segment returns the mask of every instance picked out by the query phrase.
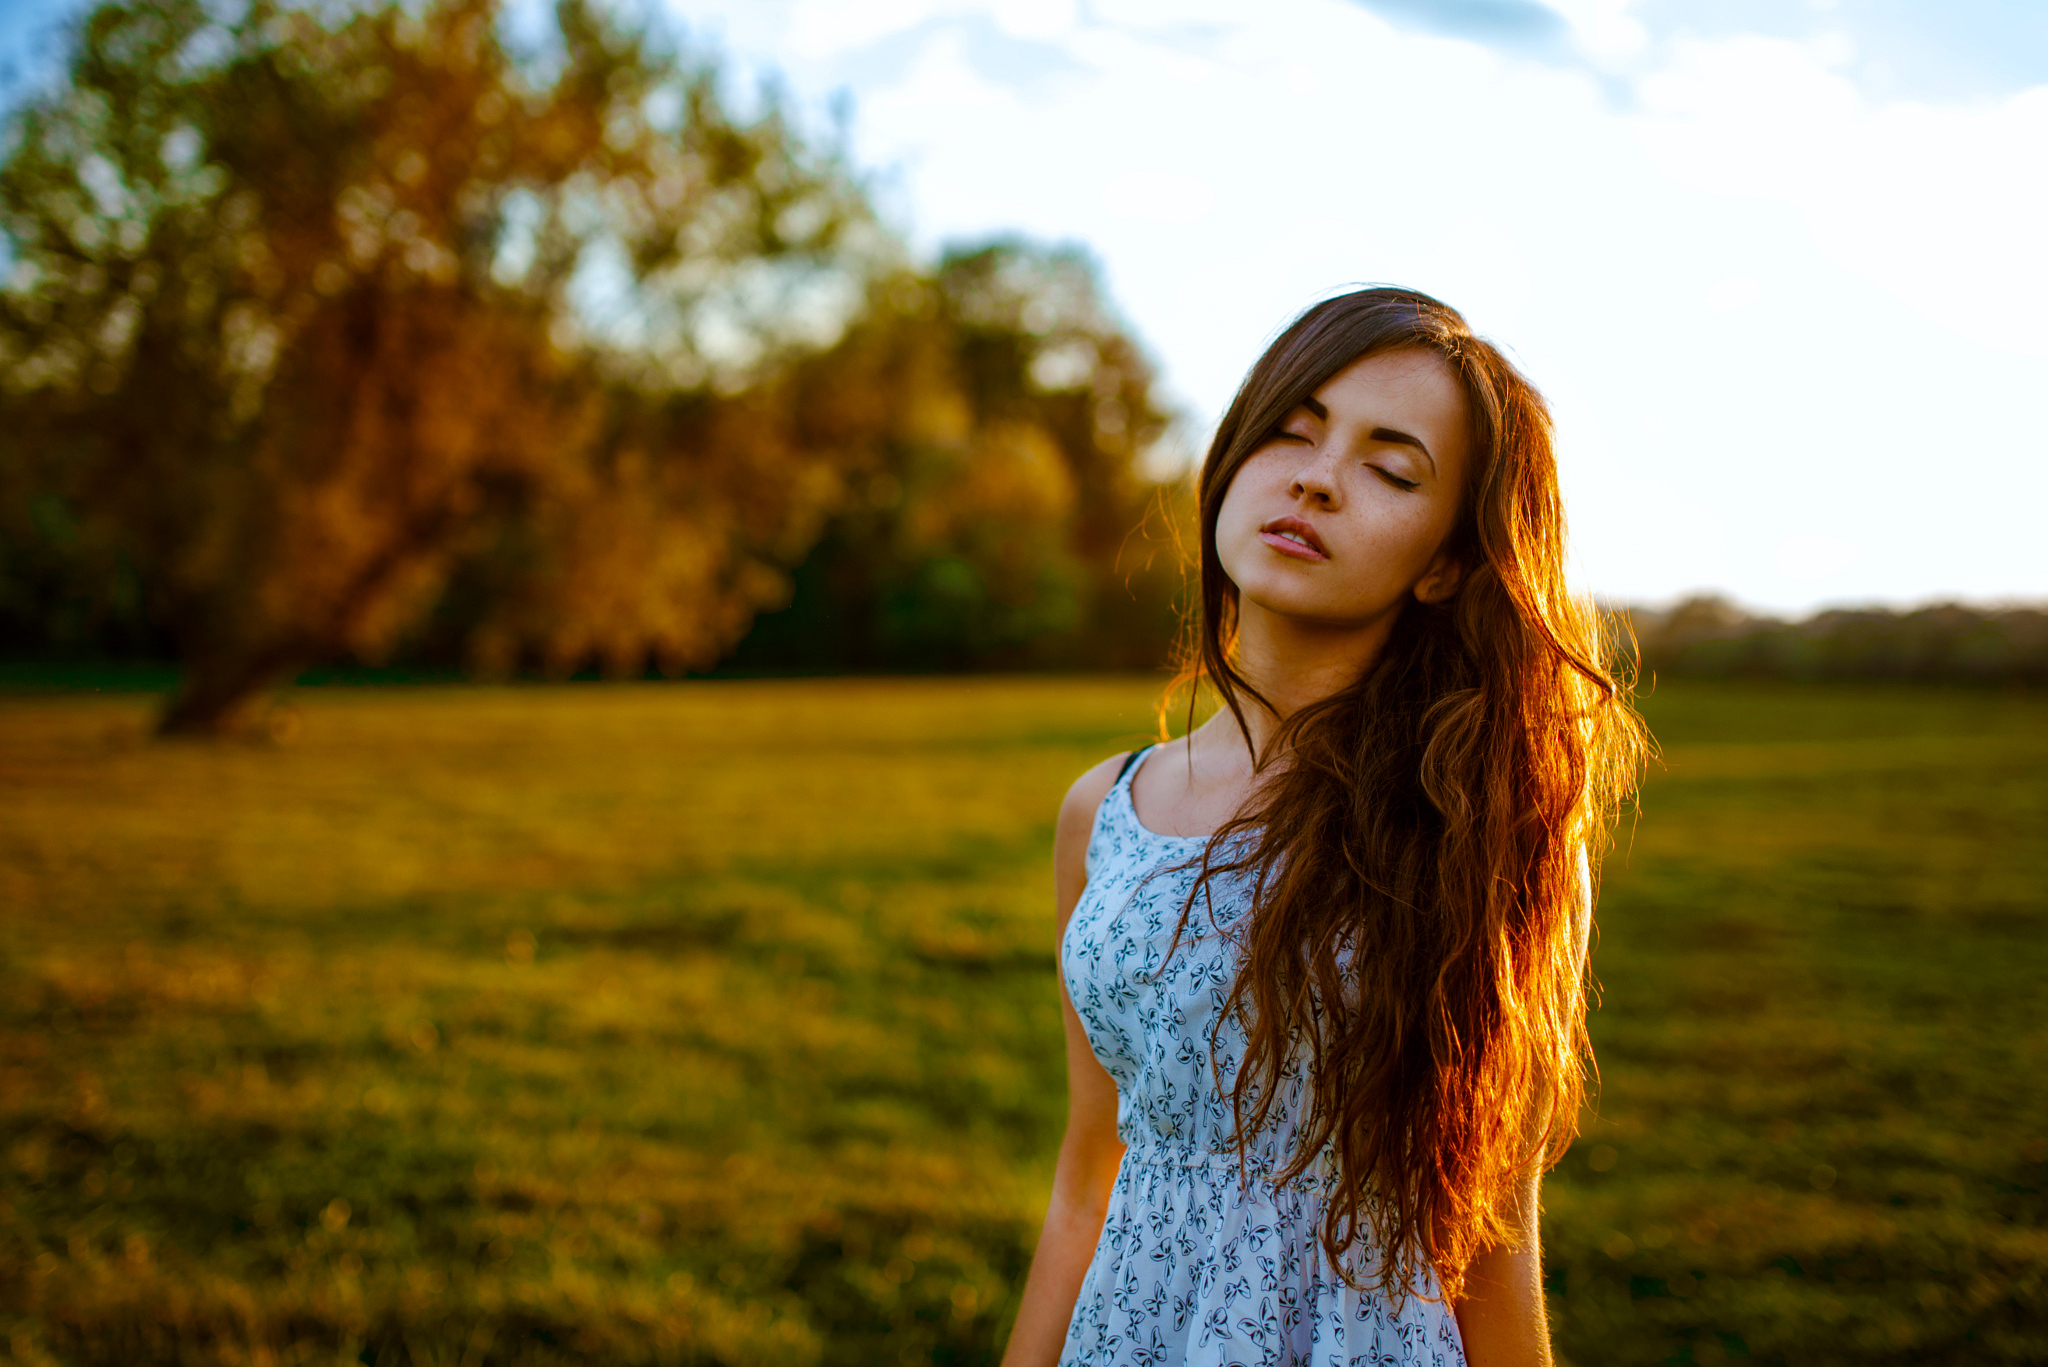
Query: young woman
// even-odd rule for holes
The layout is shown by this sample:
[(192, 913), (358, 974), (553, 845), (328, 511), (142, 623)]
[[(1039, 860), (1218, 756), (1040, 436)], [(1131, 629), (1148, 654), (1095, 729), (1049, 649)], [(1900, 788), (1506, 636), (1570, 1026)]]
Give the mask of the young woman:
[(1192, 670), (1226, 705), (1184, 739), (1105, 761), (1073, 784), (1058, 821), (1056, 873), (1071, 1109), (1046, 1219), (1006, 1364), (1536, 1364), (1549, 1362), (1538, 1249), (1538, 1177), (1571, 1140), (1587, 1061), (1584, 981), (1593, 892), (1588, 867), (1635, 775), (1646, 737), (1604, 660), (1596, 617), (1564, 587), (1564, 534), (1546, 406), (1527, 380), (1443, 303), (1384, 287), (1324, 301), (1299, 318), (1255, 364), (1222, 421), (1200, 476), (1201, 597)]

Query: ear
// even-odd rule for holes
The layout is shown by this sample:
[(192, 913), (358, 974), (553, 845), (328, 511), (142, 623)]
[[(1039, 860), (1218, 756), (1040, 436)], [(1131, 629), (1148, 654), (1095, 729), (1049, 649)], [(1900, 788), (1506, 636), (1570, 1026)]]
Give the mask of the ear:
[(1414, 586), (1413, 593), (1417, 600), (1426, 604), (1442, 603), (1453, 595), (1462, 581), (1464, 570), (1462, 565), (1448, 554), (1440, 552)]

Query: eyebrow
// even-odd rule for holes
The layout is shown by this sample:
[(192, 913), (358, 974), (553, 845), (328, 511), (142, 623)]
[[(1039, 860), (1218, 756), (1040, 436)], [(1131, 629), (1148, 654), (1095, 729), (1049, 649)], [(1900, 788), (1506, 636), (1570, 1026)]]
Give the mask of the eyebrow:
[[(1434, 457), (1424, 442), (1414, 435), (1386, 427), (1376, 427), (1369, 434), (1369, 439), (1376, 442), (1410, 446), (1421, 452), (1429, 460), (1433, 473), (1437, 471), (1437, 464)], [(1328, 421), (1328, 408), (1312, 395), (1301, 400), (1301, 406), (1309, 411), (1320, 421)]]

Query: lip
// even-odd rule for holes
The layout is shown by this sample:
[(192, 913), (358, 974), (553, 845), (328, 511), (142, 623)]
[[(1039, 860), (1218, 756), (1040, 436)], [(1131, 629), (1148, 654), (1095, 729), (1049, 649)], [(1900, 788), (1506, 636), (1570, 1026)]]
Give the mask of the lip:
[[(1260, 530), (1261, 539), (1279, 553), (1296, 558), (1314, 561), (1330, 559), (1328, 553), (1312, 525), (1305, 520), (1294, 516), (1285, 516), (1268, 522)], [(1299, 536), (1299, 541), (1290, 538)]]

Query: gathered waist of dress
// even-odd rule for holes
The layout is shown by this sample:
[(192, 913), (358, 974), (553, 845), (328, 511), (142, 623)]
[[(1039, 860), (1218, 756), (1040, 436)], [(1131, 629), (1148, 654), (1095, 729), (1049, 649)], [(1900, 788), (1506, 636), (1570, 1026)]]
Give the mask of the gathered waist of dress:
[[(1235, 1185), (1241, 1177), (1249, 1179), (1253, 1185), (1270, 1188), (1287, 1161), (1255, 1150), (1241, 1158), (1235, 1149), (1219, 1150), (1191, 1143), (1142, 1138), (1127, 1143), (1123, 1163), (1158, 1168), (1181, 1169), (1217, 1180), (1227, 1179)], [(1336, 1179), (1335, 1155), (1326, 1151), (1305, 1170), (1283, 1184), (1288, 1190), (1321, 1191)]]

